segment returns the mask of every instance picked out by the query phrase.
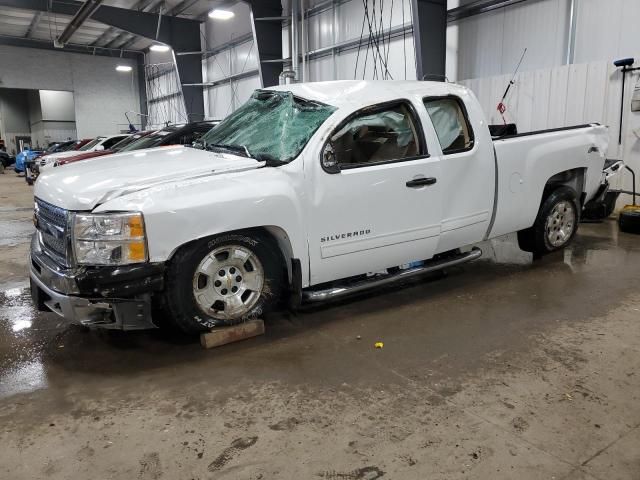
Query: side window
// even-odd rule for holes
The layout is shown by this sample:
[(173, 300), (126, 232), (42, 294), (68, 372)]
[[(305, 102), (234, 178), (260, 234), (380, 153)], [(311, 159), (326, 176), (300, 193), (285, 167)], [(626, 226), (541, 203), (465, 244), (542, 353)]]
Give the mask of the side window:
[(473, 148), (474, 140), (473, 132), (468, 120), (465, 110), (462, 103), (458, 98), (452, 97), (446, 97), (442, 98), (435, 98), (425, 99), (424, 103), (436, 131), (442, 150), (445, 155), (466, 151)]
[(109, 149), (114, 145), (119, 142), (126, 137), (113, 137), (113, 138), (106, 140), (103, 144), (105, 150)]
[(192, 143), (193, 139), (193, 134), (194, 133), (190, 132), (184, 134), (180, 136), (178, 144), (182, 145), (189, 145)]
[(420, 152), (420, 145), (415, 120), (409, 107), (403, 103), (385, 106), (377, 109), (370, 109), (350, 119), (335, 131), (325, 146), (322, 156), (323, 166), (332, 165), (341, 168), (347, 168), (412, 158), (418, 156)]

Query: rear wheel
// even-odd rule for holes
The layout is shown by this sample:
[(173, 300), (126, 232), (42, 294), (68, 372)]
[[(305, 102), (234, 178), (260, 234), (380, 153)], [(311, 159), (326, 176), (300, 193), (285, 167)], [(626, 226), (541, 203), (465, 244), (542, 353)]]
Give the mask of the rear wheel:
[(543, 201), (533, 226), (518, 233), (520, 249), (541, 255), (562, 249), (568, 245), (576, 234), (580, 218), (580, 211), (576, 193), (573, 189), (563, 186), (552, 191)]
[(176, 253), (170, 265), (167, 277), (167, 289), (164, 297), (171, 323), (186, 333), (199, 333), (217, 326), (233, 325), (260, 316), (271, 308), (279, 299), (284, 279), (284, 268), (277, 246), (265, 236), (254, 233), (250, 235), (235, 234), (223, 235), (196, 242)]

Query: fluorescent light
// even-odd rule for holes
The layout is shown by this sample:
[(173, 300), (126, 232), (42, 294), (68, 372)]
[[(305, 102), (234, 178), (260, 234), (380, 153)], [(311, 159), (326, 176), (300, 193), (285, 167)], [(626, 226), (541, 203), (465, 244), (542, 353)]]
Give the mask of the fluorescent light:
[(123, 72), (130, 72), (132, 69), (132, 67), (127, 65), (119, 65), (116, 67), (116, 71)]
[(160, 44), (154, 44), (150, 46), (150, 50), (156, 52), (166, 52), (170, 50), (170, 48), (168, 45)]
[(224, 20), (228, 20), (234, 17), (235, 16), (234, 12), (226, 10), (219, 9), (215, 9), (211, 11), (210, 11), (208, 15), (209, 17), (213, 19)]

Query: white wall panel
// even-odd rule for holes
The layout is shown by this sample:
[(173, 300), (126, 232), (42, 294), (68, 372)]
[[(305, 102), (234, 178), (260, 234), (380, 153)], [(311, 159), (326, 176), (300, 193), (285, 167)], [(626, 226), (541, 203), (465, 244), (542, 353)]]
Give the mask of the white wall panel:
[[(605, 61), (568, 65), (522, 73), (516, 77), (516, 82), (506, 102), (508, 109), (506, 115), (507, 120), (516, 123), (519, 131), (523, 132), (595, 122), (609, 126), (609, 148), (607, 154), (609, 158), (621, 158), (633, 168), (640, 170), (640, 120), (640, 113), (630, 111), (631, 94), (640, 75), (630, 76), (624, 102), (625, 111), (624, 116), (623, 143), (620, 147), (618, 141), (621, 88), (621, 76), (619, 70), (614, 67), (611, 60)], [(500, 123), (500, 117), (496, 110), (500, 88), (505, 88), (510, 76), (495, 76), (468, 80), (460, 82), (473, 90), (480, 102), (490, 123)], [(622, 183), (613, 186), (631, 189), (630, 178), (625, 176)], [(623, 198), (620, 202), (625, 202), (629, 198)]]
[(475, 78), (513, 72), (525, 48), (529, 49), (522, 66), (523, 71), (562, 64), (566, 50), (567, 27), (569, 0), (538, 0), (514, 5), (464, 19), (452, 24), (458, 26), (458, 78)]
[(235, 92), (235, 96), (234, 100), (235, 104), (235, 108), (237, 108), (246, 102), (255, 90), (261, 88), (259, 76), (251, 76), (234, 82)]
[(253, 41), (249, 41), (235, 47), (231, 50), (232, 68), (232, 74), (237, 74), (256, 69), (258, 68), (257, 51)]
[(630, 56), (637, 52), (640, 41), (640, 29), (638, 25), (640, 18), (640, 2), (636, 0), (578, 0), (577, 18), (575, 62), (587, 62), (606, 59), (613, 59)]
[(208, 101), (208, 113), (207, 117), (213, 119), (222, 119), (232, 112), (232, 104), (233, 100), (231, 87), (227, 84), (211, 87), (205, 90)]

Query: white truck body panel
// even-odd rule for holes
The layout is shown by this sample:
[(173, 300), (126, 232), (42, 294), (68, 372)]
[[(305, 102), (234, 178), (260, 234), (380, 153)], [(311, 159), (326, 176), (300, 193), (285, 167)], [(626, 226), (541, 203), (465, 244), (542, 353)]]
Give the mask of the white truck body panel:
[[(577, 186), (585, 195), (587, 201), (592, 198), (600, 185), (604, 163), (604, 154), (608, 146), (607, 127), (595, 125), (577, 129), (555, 131), (539, 135), (519, 136), (511, 139), (497, 140), (495, 144), (498, 164), (498, 193), (496, 217), (490, 236), (494, 237), (526, 228), (532, 225), (538, 211), (545, 184), (552, 177), (560, 172), (576, 169), (586, 169), (586, 173), (582, 178), (583, 184)], [(589, 153), (594, 146), (597, 150)]]
[[(393, 82), (341, 81), (280, 86), (272, 89), (292, 91), (296, 96), (333, 105), (338, 108), (318, 129), (296, 159), (284, 166), (268, 167), (255, 159), (182, 147), (165, 147), (102, 157), (46, 170), (36, 182), (35, 196), (62, 209), (102, 212), (115, 211), (140, 211), (144, 214), (150, 262), (167, 262), (179, 247), (197, 239), (246, 228), (265, 227), (276, 237), (286, 259), (300, 259), (303, 287), (429, 258), (433, 255), (482, 241), (487, 238), (529, 227), (534, 223), (546, 182), (557, 173), (572, 169), (583, 169), (584, 184), (580, 186), (587, 201), (599, 187), (606, 148), (606, 128), (600, 126), (493, 141), (479, 103), (468, 89), (453, 84), (429, 82)], [(334, 175), (321, 168), (320, 152), (337, 124), (360, 108), (400, 99), (410, 101), (421, 123), (429, 155), (411, 160), (350, 169)], [(425, 97), (453, 96), (463, 101), (476, 138), (472, 150), (444, 156), (434, 128), (422, 101)], [(434, 177), (438, 183), (423, 188), (407, 188), (406, 182), (419, 177)]]

